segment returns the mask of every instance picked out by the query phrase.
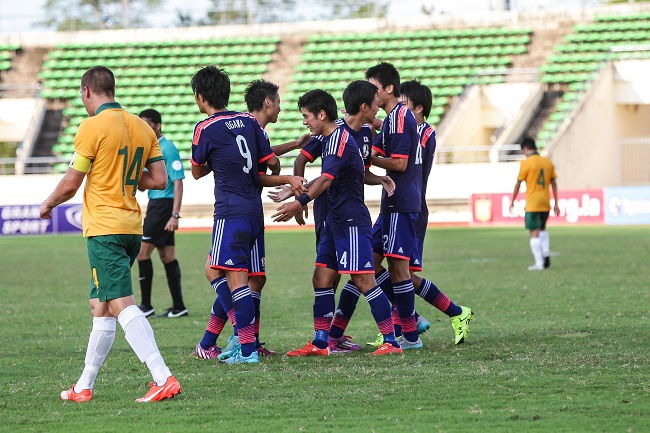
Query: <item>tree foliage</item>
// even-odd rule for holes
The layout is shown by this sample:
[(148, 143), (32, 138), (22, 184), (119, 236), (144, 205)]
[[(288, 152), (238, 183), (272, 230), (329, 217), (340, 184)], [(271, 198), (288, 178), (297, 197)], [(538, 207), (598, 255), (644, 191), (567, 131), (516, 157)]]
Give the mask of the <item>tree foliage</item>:
[(94, 30), (111, 28), (140, 27), (146, 25), (147, 10), (159, 6), (166, 0), (46, 0), (44, 8), (46, 18), (41, 24), (58, 31), (81, 30)]

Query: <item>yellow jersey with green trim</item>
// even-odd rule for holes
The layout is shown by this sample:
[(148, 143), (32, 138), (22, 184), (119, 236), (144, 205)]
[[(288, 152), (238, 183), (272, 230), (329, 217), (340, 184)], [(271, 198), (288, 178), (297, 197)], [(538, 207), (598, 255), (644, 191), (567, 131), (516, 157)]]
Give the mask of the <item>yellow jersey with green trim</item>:
[(88, 173), (84, 189), (82, 223), (84, 237), (115, 234), (142, 234), (142, 212), (136, 200), (137, 187), (146, 164), (163, 159), (156, 135), (150, 126), (137, 116), (127, 112), (116, 102), (101, 105), (95, 115), (81, 122), (74, 139), (74, 155), (70, 164), (71, 168)]
[(525, 210), (528, 212), (549, 212), (551, 208), (550, 203), (550, 194), (549, 190), (551, 181), (555, 179), (556, 175), (553, 163), (547, 158), (542, 156), (537, 153), (531, 153), (525, 160), (521, 161), (518, 181), (525, 181), (527, 190), (526, 195), (526, 205)]

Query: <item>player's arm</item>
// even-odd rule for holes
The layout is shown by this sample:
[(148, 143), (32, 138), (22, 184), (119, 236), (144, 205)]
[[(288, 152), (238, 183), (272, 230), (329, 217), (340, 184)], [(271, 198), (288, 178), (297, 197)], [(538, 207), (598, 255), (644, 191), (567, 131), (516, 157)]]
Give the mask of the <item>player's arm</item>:
[(560, 215), (560, 210), (558, 204), (558, 196), (557, 183), (554, 177), (551, 181), (551, 188), (553, 192), (554, 204), (553, 210), (555, 215), (558, 216)]
[[(71, 166), (67, 171), (48, 198), (40, 205), (40, 217), (43, 219), (51, 219), (52, 215), (51, 211), (57, 206), (69, 200), (75, 195), (82, 183), (90, 165), (90, 161), (88, 161), (88, 166), (86, 166), (86, 171), (81, 171)], [(81, 159), (77, 155), (76, 160)]]
[(389, 198), (394, 192), (396, 187), (393, 179), (388, 176), (379, 176), (373, 173), (366, 167), (364, 175), (364, 183), (368, 185), (381, 185), (386, 191)]
[(307, 205), (312, 200), (317, 197), (329, 188), (333, 179), (326, 175), (322, 175), (314, 181), (308, 191), (304, 193), (293, 202), (284, 204), (279, 207), (277, 213), (271, 216), (277, 222), (283, 222), (289, 220), (300, 213), (303, 207)]
[(173, 207), (172, 212), (172, 216), (168, 221), (164, 229), (168, 231), (174, 231), (178, 229), (179, 225), (178, 218), (174, 217), (173, 215), (179, 215), (182, 201), (183, 189), (183, 179), (177, 179), (173, 181), (174, 189)]
[(509, 210), (512, 213), (515, 203), (515, 201), (518, 195), (522, 181), (521, 180), (517, 180), (517, 181), (514, 188), (511, 202)]
[(311, 136), (309, 133), (303, 135), (296, 140), (285, 143), (279, 145), (271, 146), (272, 149), (276, 156), (280, 156), (285, 154), (292, 150), (299, 149), (303, 147), (309, 140)]
[(260, 185), (264, 187), (270, 187), (284, 185), (288, 185), (293, 193), (293, 194), (298, 195), (303, 193), (307, 190), (303, 185), (307, 180), (300, 176), (280, 175), (260, 175)]
[(399, 172), (404, 172), (408, 165), (408, 156), (392, 157), (387, 157), (371, 156), (372, 164), (376, 166), (390, 171)]
[(167, 185), (167, 172), (164, 159), (160, 159), (146, 164), (147, 171), (143, 171), (139, 182), (138, 183), (138, 188), (156, 190), (164, 190)]

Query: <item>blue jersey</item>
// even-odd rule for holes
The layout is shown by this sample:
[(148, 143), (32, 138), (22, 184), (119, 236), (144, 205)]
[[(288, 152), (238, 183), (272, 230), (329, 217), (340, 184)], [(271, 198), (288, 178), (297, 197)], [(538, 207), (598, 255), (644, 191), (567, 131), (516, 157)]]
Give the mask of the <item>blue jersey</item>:
[(361, 130), (357, 131), (351, 128), (342, 118), (336, 121), (338, 125), (343, 125), (350, 134), (353, 137), (359, 148), (363, 159), (364, 167), (368, 169), (371, 165), (371, 150), (373, 138), (373, 131), (371, 126), (363, 124)]
[(395, 181), (395, 192), (390, 198), (384, 189), (382, 195), (380, 213), (411, 213), (420, 212), (422, 187), (422, 157), (416, 119), (412, 112), (399, 102), (388, 115), (383, 123), (381, 133), (373, 143), (373, 148), (385, 157), (400, 158), (408, 158), (407, 169), (403, 172), (387, 170), (387, 174)]
[(327, 219), (327, 224), (333, 227), (343, 227), (371, 225), (369, 212), (364, 202), (364, 175), (365, 171), (359, 147), (350, 134), (344, 126), (338, 126), (325, 140), (323, 144), (323, 156), (322, 175), (331, 178), (332, 182), (327, 192), (329, 208)]
[(265, 133), (255, 118), (247, 114), (229, 111), (216, 113), (195, 125), (192, 148), (192, 165), (207, 165), (213, 170), (215, 185), (214, 189), (215, 199), (214, 217), (221, 219), (233, 218), (244, 215), (263, 215), (260, 193), (259, 174), (259, 165), (274, 156)]
[(434, 128), (425, 122), (418, 126), (418, 131), (420, 138), (420, 142), (422, 149), (422, 181), (421, 208), (419, 217), (416, 223), (416, 230), (423, 230), (427, 228), (429, 214), (426, 202), (426, 195), (427, 185), (435, 154), (436, 144), (436, 134)]
[[(301, 149), (301, 153), (312, 163), (318, 158), (322, 156), (323, 146), (323, 135), (319, 135), (311, 138), (309, 142)], [(322, 222), (326, 221), (328, 210), (328, 202), (326, 194), (322, 194), (315, 198), (312, 211), (314, 220), (316, 222)]]
[(158, 141), (165, 163), (168, 178), (167, 187), (163, 190), (148, 190), (148, 199), (174, 198), (174, 181), (181, 180), (185, 178), (183, 167), (179, 152), (174, 144), (163, 136), (161, 136)]

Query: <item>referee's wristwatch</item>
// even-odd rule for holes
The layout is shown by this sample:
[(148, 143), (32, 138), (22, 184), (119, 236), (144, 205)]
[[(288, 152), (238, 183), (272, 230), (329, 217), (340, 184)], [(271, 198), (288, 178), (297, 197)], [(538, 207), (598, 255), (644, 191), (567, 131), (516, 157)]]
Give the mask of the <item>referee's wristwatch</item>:
[(173, 218), (180, 219), (181, 217), (179, 213), (173, 213), (172, 216)]

